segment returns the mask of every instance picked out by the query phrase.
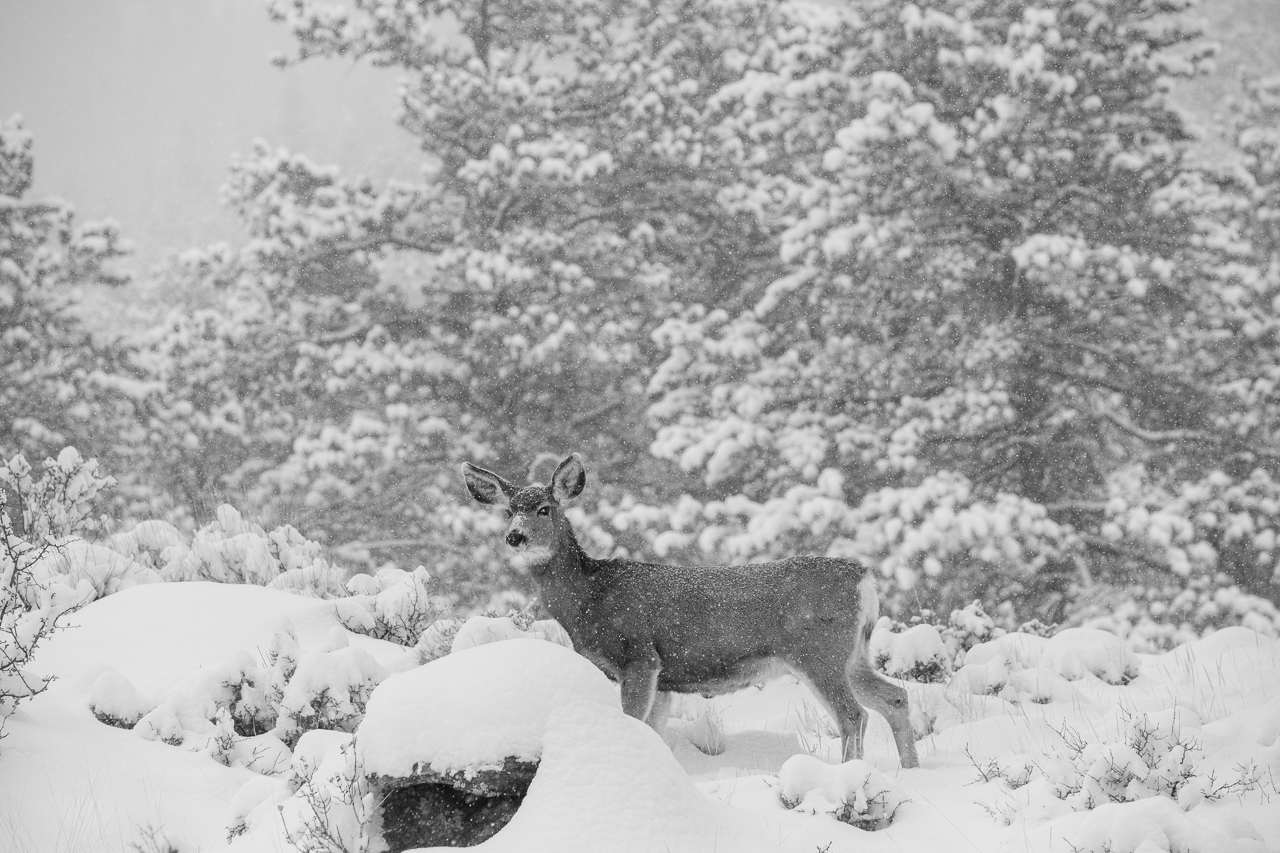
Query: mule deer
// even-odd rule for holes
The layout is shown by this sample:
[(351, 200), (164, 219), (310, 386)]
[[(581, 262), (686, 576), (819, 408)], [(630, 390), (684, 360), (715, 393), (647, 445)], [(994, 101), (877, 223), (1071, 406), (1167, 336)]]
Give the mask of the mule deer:
[(799, 676), (824, 703), (840, 727), (844, 760), (862, 757), (868, 706), (888, 719), (903, 767), (918, 766), (906, 691), (875, 673), (868, 662), (868, 641), (879, 611), (875, 577), (856, 561), (808, 556), (750, 565), (682, 567), (617, 559), (595, 560), (583, 552), (564, 513), (564, 506), (583, 492), (587, 474), (580, 457), (574, 453), (560, 463), (548, 485), (515, 486), (493, 472), (464, 462), (463, 471), (469, 492), (479, 503), (505, 508), (509, 522), (504, 541), (525, 556), (544, 604), (570, 635), (576, 649), (621, 685), (622, 710), (662, 733), (671, 693), (720, 694), (740, 689), (774, 674), (779, 662)]

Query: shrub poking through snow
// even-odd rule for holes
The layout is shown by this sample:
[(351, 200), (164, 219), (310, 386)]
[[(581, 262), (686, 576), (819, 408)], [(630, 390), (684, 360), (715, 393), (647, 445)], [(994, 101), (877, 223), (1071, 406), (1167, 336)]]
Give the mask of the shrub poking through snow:
[(779, 772), (780, 798), (786, 809), (812, 814), (829, 814), (838, 820), (864, 830), (884, 829), (891, 824), (902, 805), (909, 801), (897, 783), (865, 761), (853, 760), (840, 765), (830, 765), (810, 755), (795, 755), (785, 762)]
[(124, 700), (127, 692), (106, 675), (100, 678), (103, 707), (113, 718), (121, 707), (139, 716), (132, 728), (142, 737), (206, 753), (225, 765), (239, 764), (262, 774), (285, 773), (291, 752), (306, 732), (317, 730), (352, 732), (362, 719), (370, 694), (390, 674), (366, 651), (349, 646), (346, 631), (336, 626), (319, 646), (303, 649), (290, 627), (277, 632), (264, 659), (258, 661), (243, 651), (212, 672), (197, 689), (174, 693), (150, 711)]
[(362, 717), (372, 690), (390, 674), (366, 652), (360, 649), (345, 647), (302, 655), (283, 693), (279, 706), (279, 718), (273, 733), (291, 747), (306, 730), (320, 729), (353, 732)]
[(316, 768), (303, 774), (293, 796), (281, 806), (281, 813), (286, 839), (301, 853), (370, 853), (379, 842), (375, 828), (376, 822), (377, 796), (364, 771), (355, 739), (351, 738), (338, 749), (329, 753)]
[(115, 486), (115, 480), (101, 473), (96, 459), (84, 460), (74, 447), (65, 447), (56, 459), (46, 459), (43, 464), (44, 471), (39, 479), (33, 478), (31, 466), (21, 454), (0, 465), (0, 487), (6, 490), (6, 499), (0, 502), (0, 508), (14, 501), (21, 514), (10, 522), (13, 532), (30, 542), (85, 535), (97, 532), (105, 526), (105, 517), (94, 515), (94, 504), (100, 493)]
[(1147, 713), (1118, 712), (1121, 731), (1118, 740), (1092, 740), (1066, 725), (1058, 730), (1063, 745), (1059, 753), (1039, 761), (1021, 754), (981, 763), (971, 757), (982, 781), (1001, 780), (1011, 794), (986, 807), (993, 817), (1007, 825), (1029, 812), (1050, 813), (1056, 799), (1069, 811), (1087, 811), (1108, 805), (1164, 797), (1177, 803), (1182, 810), (1190, 810), (1202, 802), (1259, 789), (1265, 783), (1254, 767), (1240, 767), (1236, 779), (1224, 780), (1202, 769), (1203, 750), (1197, 713), (1181, 706), (1166, 711)]
[(429, 625), (420, 637), (414, 648), (420, 662), (424, 664), (448, 655), (451, 651), (454, 638), (468, 620), (462, 617), (451, 617), (437, 620)]
[(996, 625), (995, 620), (986, 613), (979, 600), (975, 600), (964, 608), (952, 611), (947, 624), (940, 630), (945, 643), (954, 661), (975, 645), (994, 639), (1004, 634), (1004, 629)]
[(101, 722), (118, 728), (131, 729), (152, 709), (129, 680), (115, 670), (108, 670), (97, 678), (90, 691), (90, 708), (95, 717)]
[(881, 617), (871, 637), (869, 651), (873, 666), (893, 678), (926, 683), (937, 683), (946, 681), (951, 671), (951, 660), (941, 635), (934, 626), (927, 624), (918, 624), (896, 633), (892, 628), (896, 627), (888, 617)]
[(1188, 580), (1185, 587), (1114, 589), (1090, 605), (1081, 607), (1074, 620), (1083, 626), (1103, 629), (1121, 636), (1131, 650), (1144, 653), (1156, 653), (1169, 650), (1223, 628), (1243, 625), (1267, 637), (1280, 638), (1280, 607), (1268, 599), (1244, 592), (1224, 574), (1202, 576)]
[[(73, 448), (66, 448), (56, 460), (45, 460), (43, 477), (34, 480), (29, 464), (19, 455), (0, 466), (0, 727), (20, 702), (46, 690), (53, 676), (35, 672), (31, 666), (37, 647), (58, 628), (62, 616), (95, 597), (94, 587), (87, 579), (70, 577), (56, 570), (53, 564), (65, 546), (60, 541), (71, 535), (95, 529), (99, 523), (91, 517), (92, 503), (99, 492), (115, 482), (99, 474), (95, 460), (85, 462)], [(8, 513), (10, 505), (21, 512), (17, 520)]]
[(431, 577), (425, 567), (419, 566), (412, 572), (391, 568), (380, 569), (375, 575), (356, 575), (347, 582), (346, 587), (351, 594), (350, 604), (359, 605), (360, 612), (345, 604), (341, 613), (344, 625), (350, 630), (411, 647), (417, 645), (428, 628), (450, 612), (451, 607), (446, 598), (432, 594), (430, 587)]
[(204, 580), (228, 583), (248, 583), (320, 598), (342, 597), (348, 594), (345, 584), (347, 572), (324, 559), (321, 547), (287, 524), (268, 530), (247, 520), (232, 506), (224, 504), (217, 507), (214, 520), (196, 531), (189, 545), (170, 526), (155, 522), (144, 522), (128, 532), (111, 537), (106, 544), (124, 556), (141, 560), (152, 560), (165, 581)]
[(1140, 661), (1115, 634), (1097, 629), (1071, 628), (1058, 632), (1048, 639), (1033, 633), (1014, 632), (975, 646), (964, 654), (962, 670), (966, 671), (975, 666), (987, 666), (998, 660), (1009, 669), (1011, 680), (1020, 690), (1028, 688), (1028, 678), (1022, 672), (1039, 670), (1057, 677), (1049, 680), (1076, 681), (1090, 674), (1112, 685), (1126, 684), (1140, 673)]

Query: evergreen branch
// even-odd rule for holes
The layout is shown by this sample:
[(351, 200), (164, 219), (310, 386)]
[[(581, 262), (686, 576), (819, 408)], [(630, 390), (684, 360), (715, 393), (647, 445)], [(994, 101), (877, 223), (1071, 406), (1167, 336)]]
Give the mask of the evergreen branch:
[(1155, 431), (1142, 428), (1113, 412), (1099, 410), (1098, 414), (1118, 427), (1125, 432), (1148, 443), (1194, 442), (1203, 443), (1215, 443), (1216, 441), (1210, 434), (1193, 430), (1177, 430)]
[(608, 413), (625, 405), (627, 399), (623, 398), (618, 398), (601, 405), (576, 416), (570, 420), (570, 425), (576, 428), (580, 427), (590, 422), (596, 418)]
[(452, 235), (442, 233), (430, 235), (426, 239), (386, 233), (374, 233), (358, 239), (337, 242), (300, 253), (297, 262), (299, 266), (320, 261), (336, 255), (348, 255), (358, 251), (381, 248), (385, 246), (420, 251), (426, 253), (440, 253), (450, 244)]

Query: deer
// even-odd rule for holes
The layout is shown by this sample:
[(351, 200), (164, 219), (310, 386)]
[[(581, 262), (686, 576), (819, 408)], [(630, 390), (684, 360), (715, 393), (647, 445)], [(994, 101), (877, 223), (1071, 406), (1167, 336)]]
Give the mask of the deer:
[(564, 509), (585, 489), (587, 474), (583, 459), (575, 452), (559, 463), (549, 483), (518, 487), (491, 471), (466, 462), (461, 466), (468, 492), (479, 503), (504, 510), (508, 521), (504, 541), (524, 558), (542, 603), (567, 632), (576, 650), (620, 685), (622, 710), (662, 735), (673, 694), (697, 693), (708, 696), (734, 692), (790, 670), (811, 690), (839, 725), (843, 761), (862, 758), (869, 707), (888, 720), (902, 768), (919, 766), (905, 689), (874, 672), (868, 656), (869, 639), (880, 612), (875, 576), (856, 560), (805, 555), (746, 565), (683, 566), (589, 557), (579, 544)]

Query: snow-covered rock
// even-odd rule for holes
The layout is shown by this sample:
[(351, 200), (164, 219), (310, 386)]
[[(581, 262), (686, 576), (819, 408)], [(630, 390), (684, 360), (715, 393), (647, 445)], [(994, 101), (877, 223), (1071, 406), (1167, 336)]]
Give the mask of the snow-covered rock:
[(372, 693), (357, 735), (366, 773), (401, 778), (427, 768), (442, 774), (500, 768), (507, 757), (533, 762), (541, 757), (543, 737), (549, 720), (570, 705), (589, 703), (618, 707), (617, 691), (594, 664), (557, 644), (540, 642), (505, 642), (485, 644), (451, 654), (415, 669), (389, 677)]

